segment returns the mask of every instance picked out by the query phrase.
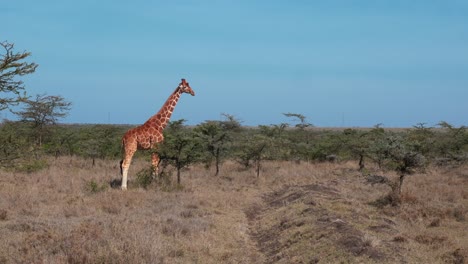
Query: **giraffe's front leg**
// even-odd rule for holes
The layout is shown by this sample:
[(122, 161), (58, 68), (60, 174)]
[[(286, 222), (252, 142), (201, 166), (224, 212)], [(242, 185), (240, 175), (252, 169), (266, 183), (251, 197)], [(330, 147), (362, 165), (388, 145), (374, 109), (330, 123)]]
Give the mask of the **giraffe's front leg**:
[(130, 153), (126, 154), (124, 159), (122, 160), (121, 165), (121, 171), (122, 175), (121, 188), (123, 190), (127, 190), (127, 180), (128, 172), (134, 152), (132, 153)]
[(154, 178), (158, 173), (158, 168), (160, 160), (160, 158), (157, 153), (154, 153), (154, 151), (151, 155), (152, 173)]

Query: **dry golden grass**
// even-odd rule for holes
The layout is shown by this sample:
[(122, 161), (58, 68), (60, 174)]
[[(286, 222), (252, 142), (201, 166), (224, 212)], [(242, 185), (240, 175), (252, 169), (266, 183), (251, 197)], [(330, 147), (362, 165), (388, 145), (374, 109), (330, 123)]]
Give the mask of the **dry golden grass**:
[[(196, 165), (182, 173), (182, 189), (161, 188), (153, 184), (147, 190), (134, 185), (126, 192), (110, 187), (110, 182), (119, 178), (118, 161), (98, 161), (94, 168), (89, 161), (77, 158), (61, 158), (49, 161), (49, 169), (30, 174), (0, 171), (0, 263), (287, 263), (465, 263), (468, 257), (468, 168), (429, 168), (426, 172), (408, 177), (403, 188), (402, 203), (399, 207), (385, 206), (379, 208), (370, 204), (388, 193), (391, 189), (386, 185), (368, 185), (354, 163), (323, 163), (265, 162), (259, 179), (252, 170), (243, 170), (233, 162), (224, 163), (219, 177), (214, 177), (213, 172)], [(148, 162), (135, 160), (130, 173), (131, 177), (147, 166)]]

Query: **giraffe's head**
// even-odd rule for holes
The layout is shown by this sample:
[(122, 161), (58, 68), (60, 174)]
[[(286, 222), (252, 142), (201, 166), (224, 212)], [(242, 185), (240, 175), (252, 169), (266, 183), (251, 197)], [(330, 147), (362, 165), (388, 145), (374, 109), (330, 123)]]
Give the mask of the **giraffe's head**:
[(189, 84), (185, 79), (181, 79), (181, 82), (178, 87), (181, 91), (183, 93), (188, 93), (192, 95), (193, 96), (195, 95), (194, 91), (192, 89), (189, 85)]

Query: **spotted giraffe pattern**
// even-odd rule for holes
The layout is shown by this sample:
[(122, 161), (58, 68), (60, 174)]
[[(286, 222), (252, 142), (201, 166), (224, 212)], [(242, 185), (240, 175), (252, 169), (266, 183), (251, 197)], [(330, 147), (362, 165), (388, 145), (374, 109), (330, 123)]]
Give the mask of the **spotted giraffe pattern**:
[[(179, 85), (166, 101), (157, 114), (148, 119), (143, 125), (133, 128), (126, 132), (122, 139), (122, 144), (124, 151), (124, 157), (121, 162), (122, 184), (122, 188), (124, 191), (127, 187), (127, 179), (128, 171), (133, 155), (138, 149), (141, 150), (155, 149), (159, 143), (163, 141), (163, 131), (167, 125), (178, 101), (182, 93), (187, 93), (193, 96), (196, 95), (184, 78)], [(152, 165), (155, 173), (156, 173), (159, 160), (157, 153), (152, 153)]]

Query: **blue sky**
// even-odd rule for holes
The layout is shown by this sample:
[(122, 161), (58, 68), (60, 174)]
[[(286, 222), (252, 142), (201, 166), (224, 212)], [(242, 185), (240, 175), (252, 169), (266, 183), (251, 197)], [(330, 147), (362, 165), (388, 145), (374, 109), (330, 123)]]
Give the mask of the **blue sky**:
[(184, 94), (175, 110), (173, 119), (187, 118), (189, 124), (197, 124), (206, 120), (221, 119), (221, 113), (233, 114), (246, 125), (275, 124), (290, 121), (281, 114), (287, 112), (304, 114), (315, 126), (371, 126), (381, 123), (386, 127), (406, 127), (422, 123), (432, 126), (443, 120), (455, 125), (468, 125), (468, 2), (455, 0), (327, 1), (246, 1), (128, 1), (16, 0), (2, 2), (0, 9), (3, 25), (0, 29), (0, 39), (14, 43), (17, 51), (27, 50), (32, 53), (31, 60), (39, 64), (36, 73), (24, 79), (29, 95), (44, 93), (63, 96), (74, 104), (70, 114), (62, 123), (105, 123), (140, 124), (156, 113), (182, 78), (186, 78), (196, 93), (195, 98)]

